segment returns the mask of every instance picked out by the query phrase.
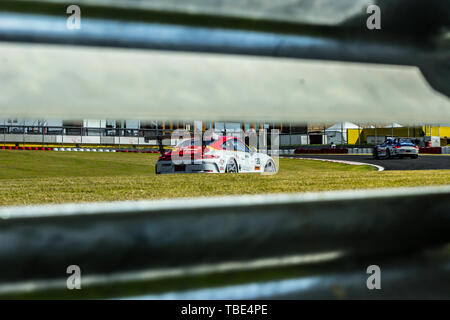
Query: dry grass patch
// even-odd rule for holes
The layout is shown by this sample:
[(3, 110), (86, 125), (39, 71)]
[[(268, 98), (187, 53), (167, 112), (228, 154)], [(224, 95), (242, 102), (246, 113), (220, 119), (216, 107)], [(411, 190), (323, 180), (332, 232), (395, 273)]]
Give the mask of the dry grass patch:
[(4, 151), (0, 153), (0, 205), (17, 205), (49, 203), (154, 199), (182, 197), (189, 197), (267, 193), (283, 193), (391, 187), (406, 187), (450, 184), (450, 170), (404, 171), (392, 171), (378, 172), (369, 166), (351, 166), (343, 164), (306, 160), (280, 159), (280, 169), (278, 174), (270, 176), (255, 174), (240, 174), (236, 175), (208, 174), (155, 175), (153, 169), (158, 155), (123, 153), (92, 153)]

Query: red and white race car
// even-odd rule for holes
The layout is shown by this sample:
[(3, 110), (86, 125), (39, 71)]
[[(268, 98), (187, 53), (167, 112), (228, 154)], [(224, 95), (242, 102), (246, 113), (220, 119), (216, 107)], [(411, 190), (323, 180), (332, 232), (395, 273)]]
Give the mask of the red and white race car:
[(277, 172), (277, 168), (274, 159), (266, 154), (257, 152), (253, 149), (250, 149), (240, 138), (229, 136), (221, 136), (205, 141), (197, 138), (187, 139), (182, 141), (171, 151), (160, 156), (156, 164), (156, 174), (183, 173), (226, 173), (261, 172)]

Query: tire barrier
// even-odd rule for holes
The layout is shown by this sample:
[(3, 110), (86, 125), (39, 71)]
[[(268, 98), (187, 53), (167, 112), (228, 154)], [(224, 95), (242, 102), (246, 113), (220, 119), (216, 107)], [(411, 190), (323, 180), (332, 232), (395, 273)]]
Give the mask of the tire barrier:
[(1, 146), (0, 149), (3, 150), (14, 150), (33, 151), (51, 151), (55, 148), (47, 147), (27, 147), (21, 146), (23, 147), (15, 146)]
[[(446, 209), (450, 204), (450, 186), (378, 190), (354, 190), (335, 192), (168, 200), (52, 205), (0, 208), (0, 236), (5, 240), (0, 247), (0, 297), (31, 294), (42, 298), (50, 290), (59, 298), (77, 294), (77, 298), (97, 297), (99, 285), (102, 298), (107, 292), (112, 298), (123, 297), (131, 290), (133, 295), (162, 292), (148, 284), (156, 280), (161, 288), (176, 281), (184, 290), (206, 287), (198, 281), (188, 281), (194, 276), (210, 277), (227, 275), (224, 271), (245, 274), (264, 268), (277, 274), (284, 273), (289, 262), (303, 273), (296, 276), (306, 280), (301, 297), (329, 297), (336, 285), (335, 272), (350, 275), (365, 274), (366, 267), (375, 261), (384, 266), (393, 264), (398, 266), (383, 279), (383, 290), (378, 290), (381, 298), (391, 296), (398, 298), (410, 294), (416, 297), (448, 297), (450, 222)], [(74, 263), (83, 266), (83, 290), (67, 290), (66, 267)], [(375, 297), (365, 286), (367, 278), (356, 278), (355, 286), (359, 291), (344, 291), (351, 297)], [(265, 298), (282, 298), (279, 294), (280, 282)], [(248, 280), (244, 283), (254, 285), (267, 280)], [(119, 284), (127, 285), (120, 290), (112, 290)], [(147, 285), (136, 290), (138, 283)], [(424, 282), (425, 275), (434, 277)], [(398, 286), (392, 287), (391, 282), (395, 280)], [(423, 264), (432, 269), (423, 270)], [(228, 297), (219, 293), (218, 298)], [(435, 255), (424, 249), (432, 249)], [(291, 297), (298, 297), (293, 291)]]
[(349, 148), (348, 150), (348, 154), (372, 154), (373, 150), (373, 148)]
[(315, 149), (307, 148), (298, 148), (295, 150), (295, 154), (345, 154), (349, 153), (349, 149), (345, 148), (319, 148)]
[(442, 152), (441, 147), (422, 147), (420, 148), (419, 149), (419, 153), (428, 154), (442, 154)]
[[(58, 147), (53, 147), (9, 146), (0, 146), (0, 150), (12, 150), (35, 151), (54, 151), (89, 152), (114, 152), (137, 153), (150, 153), (155, 154), (160, 152), (153, 149), (127, 149), (97, 148), (80, 148)], [(280, 150), (280, 155), (305, 154), (372, 154), (373, 148), (314, 148), (316, 149), (308, 148), (299, 148), (295, 149), (284, 149)], [(420, 154), (450, 154), (450, 147), (422, 147), (418, 150)]]
[(26, 147), (20, 146), (22, 147), (16, 146), (0, 146), (0, 150), (12, 150), (35, 151), (55, 151), (62, 152), (60, 151), (69, 152), (113, 152), (146, 153), (150, 153), (155, 154), (160, 152), (153, 149), (122, 149), (100, 148), (80, 148), (58, 147)]
[[(374, 148), (371, 147), (367, 148), (318, 148), (314, 149), (310, 148), (299, 148), (295, 149), (295, 154), (331, 154), (335, 153), (339, 154), (372, 154)], [(422, 147), (418, 150), (420, 154), (450, 154), (450, 147)], [(283, 152), (279, 153), (286, 155), (287, 154), (284, 149), (284, 154)]]
[(295, 154), (295, 151), (297, 150), (293, 149), (281, 149), (279, 154), (282, 155), (286, 155)]
[(155, 150), (145, 149), (141, 150), (139, 149), (117, 149), (113, 152), (117, 152), (134, 153), (159, 153), (159, 151)]

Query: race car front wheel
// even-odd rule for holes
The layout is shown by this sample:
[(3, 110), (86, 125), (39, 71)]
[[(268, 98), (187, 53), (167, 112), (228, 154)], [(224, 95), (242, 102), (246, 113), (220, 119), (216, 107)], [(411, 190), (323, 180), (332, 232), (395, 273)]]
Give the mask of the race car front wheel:
[(375, 148), (373, 150), (373, 159), (374, 159), (378, 160), (379, 158), (378, 154), (378, 150), (379, 149)]
[(264, 171), (265, 172), (276, 172), (276, 167), (273, 161), (271, 160), (270, 160), (265, 164)]
[(232, 160), (229, 160), (226, 166), (226, 173), (238, 173), (238, 169), (237, 164), (235, 160), (231, 159)]

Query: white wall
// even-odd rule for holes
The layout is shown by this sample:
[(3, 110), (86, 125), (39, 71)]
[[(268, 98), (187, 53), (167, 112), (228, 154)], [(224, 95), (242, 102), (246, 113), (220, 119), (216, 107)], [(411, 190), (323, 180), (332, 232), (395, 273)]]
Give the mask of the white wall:
[(346, 144), (347, 142), (347, 136), (345, 132), (335, 131), (328, 131), (326, 132), (327, 138), (327, 143), (332, 144), (330, 143), (339, 144)]

